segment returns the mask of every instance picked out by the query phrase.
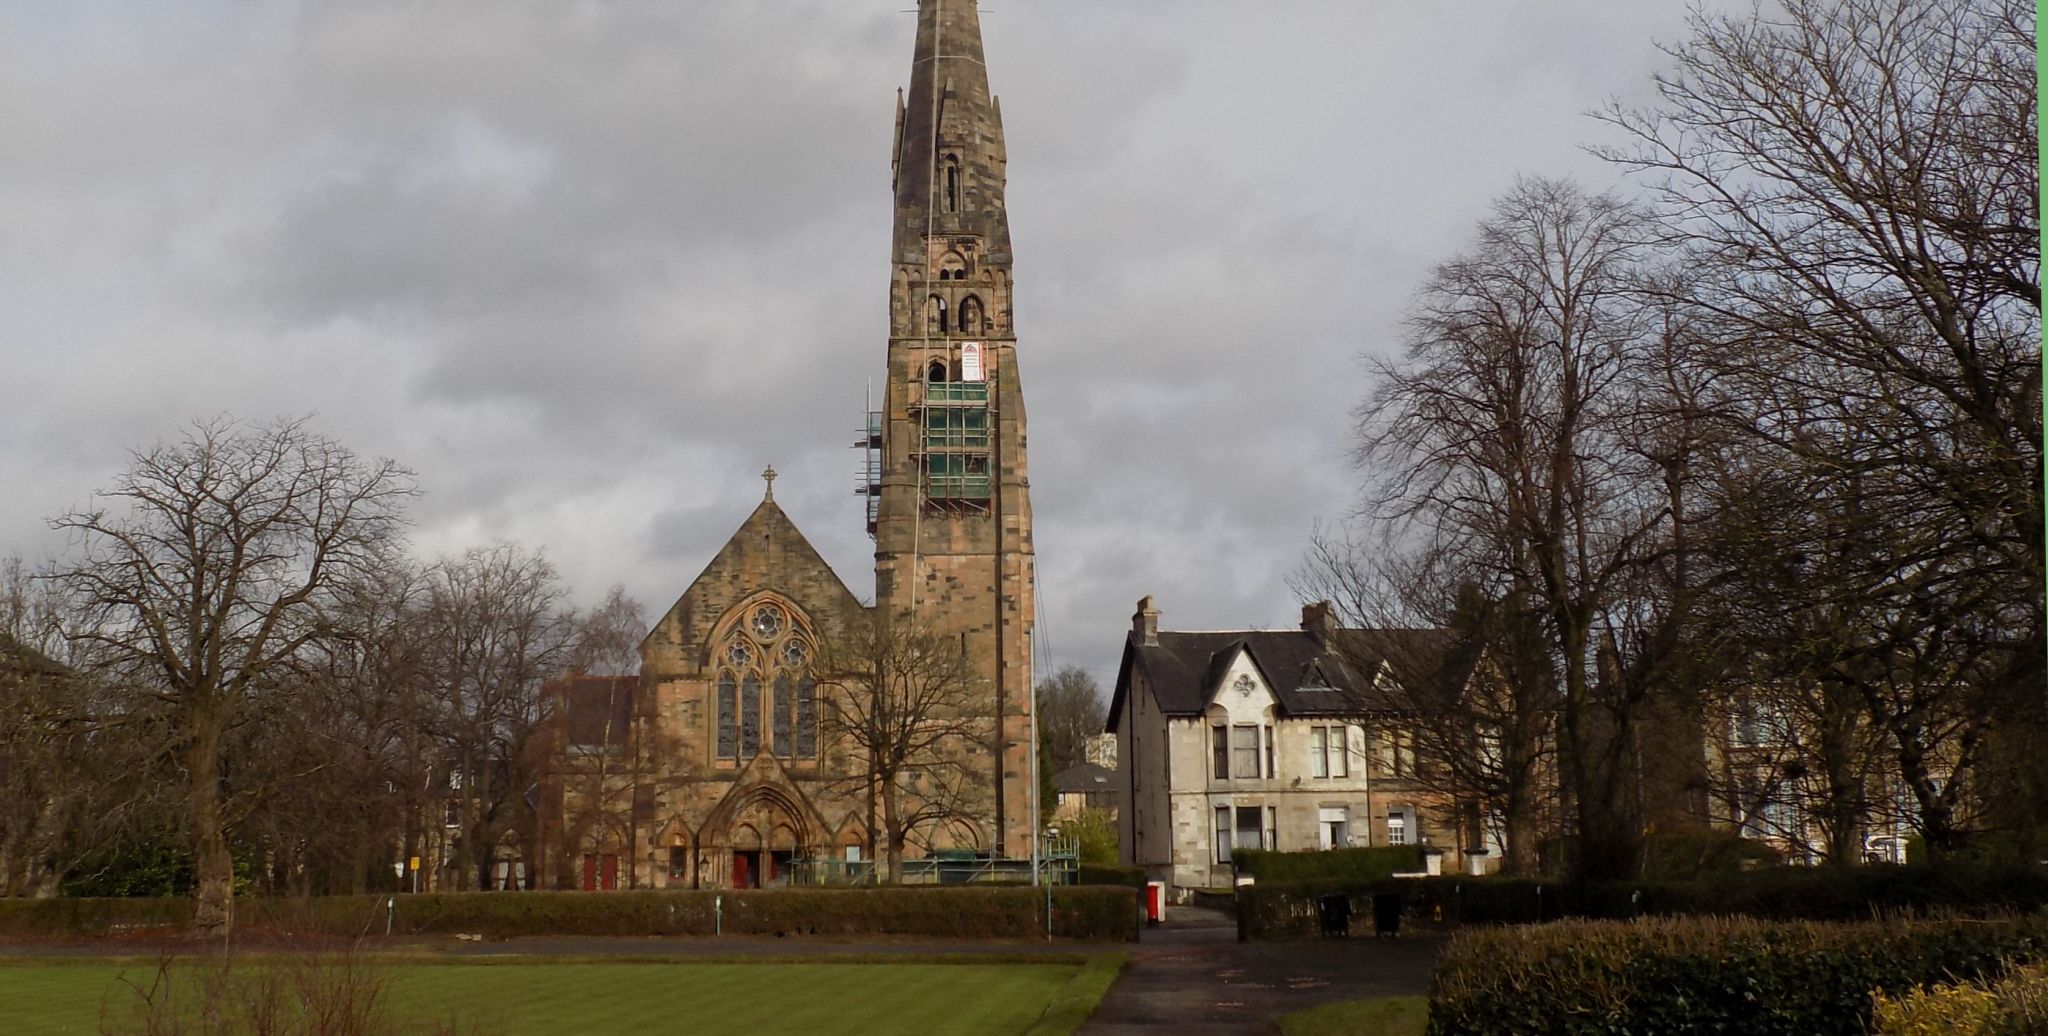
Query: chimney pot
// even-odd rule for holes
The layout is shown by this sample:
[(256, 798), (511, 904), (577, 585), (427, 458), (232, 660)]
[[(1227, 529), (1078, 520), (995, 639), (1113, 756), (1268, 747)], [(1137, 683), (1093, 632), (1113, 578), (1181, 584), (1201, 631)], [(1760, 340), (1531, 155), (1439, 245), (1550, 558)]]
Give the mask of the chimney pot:
[(1141, 645), (1154, 646), (1158, 645), (1158, 611), (1154, 605), (1153, 597), (1148, 595), (1137, 601), (1137, 610), (1133, 617), (1132, 626), (1134, 634)]
[(1310, 635), (1319, 648), (1328, 648), (1332, 640), (1336, 627), (1333, 607), (1330, 601), (1324, 600), (1304, 605), (1302, 609), (1301, 626), (1302, 630)]

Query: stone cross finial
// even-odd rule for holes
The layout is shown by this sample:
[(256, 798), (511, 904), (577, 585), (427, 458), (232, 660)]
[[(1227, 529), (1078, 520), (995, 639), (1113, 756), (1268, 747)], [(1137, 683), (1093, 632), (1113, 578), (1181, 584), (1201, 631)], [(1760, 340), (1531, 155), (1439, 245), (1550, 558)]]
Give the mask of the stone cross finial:
[(764, 495), (764, 501), (773, 501), (773, 482), (779, 476), (771, 465), (764, 470), (762, 476), (766, 484)]

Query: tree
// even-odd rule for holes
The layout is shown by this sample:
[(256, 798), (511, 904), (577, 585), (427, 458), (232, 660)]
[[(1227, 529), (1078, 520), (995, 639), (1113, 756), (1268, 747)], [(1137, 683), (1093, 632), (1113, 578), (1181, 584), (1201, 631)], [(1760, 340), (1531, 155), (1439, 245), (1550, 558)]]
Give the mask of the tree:
[[(2048, 766), (2027, 746), (2048, 735), (2044, 672), (2044, 516), (2040, 339), (2038, 117), (2034, 9), (2015, 0), (1786, 0), (1782, 14), (1693, 15), (1690, 38), (1668, 50), (1677, 68), (1656, 78), (1657, 102), (1642, 109), (1615, 105), (1602, 114), (1634, 143), (1606, 153), (1649, 183), (1694, 275), (1677, 295), (1722, 326), (1723, 347), (1712, 361), (1722, 422), (1771, 465), (1799, 473), (1809, 497), (1853, 512), (1860, 527), (1799, 551), (1828, 560), (1834, 578), (1801, 586), (1810, 609), (1857, 614), (1817, 670), (1862, 697), (1872, 722), (1886, 731), (1932, 847), (1953, 848), (1964, 826), (1956, 816), (1977, 750), (1998, 742), (2005, 763), (1976, 794), (1999, 810), (2030, 859), (2048, 803)], [(1989, 730), (1972, 717), (2001, 717)]]
[(347, 581), (374, 570), (397, 542), (403, 504), (414, 492), (410, 472), (389, 460), (367, 461), (296, 419), (253, 425), (217, 417), (192, 423), (179, 440), (138, 451), (94, 507), (54, 518), (52, 526), (75, 534), (79, 553), (56, 573), (83, 610), (82, 640), (96, 649), (102, 677), (148, 686), (164, 706), (180, 742), (197, 882), (196, 928), (203, 934), (221, 934), (232, 924), (233, 868), (227, 839), (222, 762), (225, 740), (250, 700), (274, 691), (303, 669), (310, 647), (335, 634), (333, 604)]
[(1106, 722), (1106, 706), (1094, 677), (1080, 666), (1066, 665), (1040, 682), (1036, 690), (1038, 736), (1051, 770), (1055, 773), (1087, 762), (1087, 746), (1090, 739), (1103, 733)]
[(1682, 327), (1635, 289), (1650, 258), (1651, 227), (1642, 210), (1557, 180), (1519, 180), (1481, 225), (1477, 245), (1436, 268), (1417, 302), (1404, 361), (1376, 365), (1376, 390), (1359, 412), (1359, 461), (1374, 473), (1366, 513), (1406, 528), (1436, 565), (1483, 573), (1492, 593), (1517, 597), (1542, 616), (1560, 689), (1559, 751), (1577, 844), (1576, 869), (1584, 879), (1620, 878), (1634, 871), (1641, 827), (1634, 769), (1641, 704), (1660, 686), (1685, 612), (1683, 489), (1691, 442), (1663, 404), (1669, 352)]
[(963, 639), (942, 634), (911, 617), (878, 609), (821, 645), (817, 667), (823, 725), (828, 740), (849, 756), (850, 785), (872, 791), (879, 807), (888, 880), (900, 881), (904, 849), (915, 836), (930, 843), (933, 829), (965, 826), (985, 837), (990, 795), (985, 767), (975, 760), (989, 750), (993, 705), (988, 687), (981, 686)]
[[(639, 828), (664, 794), (685, 786), (698, 777), (681, 740), (665, 724), (641, 721), (653, 690), (640, 687), (630, 673), (638, 667), (640, 643), (649, 631), (643, 608), (615, 584), (597, 608), (579, 617), (570, 639), (568, 675), (550, 686), (553, 714), (562, 744), (549, 751), (558, 761), (560, 803), (556, 858), (566, 861), (608, 839), (624, 848), (627, 859), (636, 859)], [(627, 866), (628, 886), (638, 884), (638, 868)], [(567, 884), (573, 876), (566, 871), (555, 878)]]
[(359, 892), (399, 886), (390, 864), (408, 855), (409, 819), (418, 816), (436, 752), (423, 726), (427, 701), (418, 615), (424, 596), (425, 572), (409, 559), (393, 559), (373, 576), (352, 581), (334, 607), (339, 636), (321, 641), (308, 672), (268, 704), (267, 723), (247, 725), (233, 759), (244, 784), (265, 789), (245, 822), (241, 840), (256, 864), (251, 875), (260, 890), (311, 893)]
[(418, 619), (427, 700), (423, 722), (439, 746), (435, 785), (449, 794), (460, 843), (450, 855), (457, 889), (488, 888), (499, 849), (508, 841), (523, 847), (522, 858), (536, 862), (541, 856), (524, 795), (537, 776), (542, 748), (536, 738), (546, 714), (542, 686), (564, 670), (575, 633), (574, 614), (560, 606), (564, 592), (554, 569), (542, 554), (508, 542), (446, 558), (428, 569)]
[[(1505, 874), (1533, 872), (1540, 843), (1556, 829), (1547, 803), (1554, 797), (1557, 676), (1542, 616), (1517, 592), (1490, 594), (1475, 579), (1503, 585), (1498, 572), (1468, 569), (1454, 560), (1383, 539), (1360, 540), (1351, 530), (1317, 528), (1308, 558), (1290, 583), (1305, 600), (1330, 602), (1346, 631), (1331, 646), (1345, 666), (1370, 684), (1372, 699), (1357, 702), (1361, 712), (1392, 708), (1413, 739), (1418, 763), (1412, 778), (1498, 824)], [(1441, 637), (1411, 635), (1426, 630), (1442, 630)]]

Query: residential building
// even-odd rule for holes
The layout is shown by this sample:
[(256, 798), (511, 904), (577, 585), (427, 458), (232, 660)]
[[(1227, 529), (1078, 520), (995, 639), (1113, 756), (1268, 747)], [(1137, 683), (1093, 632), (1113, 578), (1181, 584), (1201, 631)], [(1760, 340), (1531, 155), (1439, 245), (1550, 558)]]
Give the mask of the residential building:
[(1117, 738), (1125, 805), (1119, 829), (1122, 859), (1175, 889), (1231, 885), (1231, 853), (1240, 847), (1291, 851), (1417, 843), (1444, 851), (1446, 867), (1488, 869), (1500, 853), (1494, 829), (1472, 798), (1424, 777), (1429, 760), (1419, 755), (1413, 717), (1394, 690), (1398, 680), (1415, 678), (1413, 660), (1443, 658), (1448, 636), (1441, 630), (1338, 629), (1328, 602), (1306, 605), (1299, 630), (1166, 631), (1158, 628), (1159, 613), (1149, 596), (1140, 601), (1122, 655), (1107, 726)]

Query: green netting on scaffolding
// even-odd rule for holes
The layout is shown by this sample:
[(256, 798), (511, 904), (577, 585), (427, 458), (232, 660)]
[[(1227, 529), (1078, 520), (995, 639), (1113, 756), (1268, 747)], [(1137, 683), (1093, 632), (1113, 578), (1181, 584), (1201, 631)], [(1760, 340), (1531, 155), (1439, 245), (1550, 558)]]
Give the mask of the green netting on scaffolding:
[(925, 448), (927, 452), (949, 448), (986, 448), (989, 442), (988, 413), (986, 407), (974, 406), (928, 407), (924, 413), (925, 436)]
[(987, 500), (990, 496), (990, 480), (988, 472), (988, 457), (984, 454), (928, 454), (924, 463), (928, 498), (935, 500)]

